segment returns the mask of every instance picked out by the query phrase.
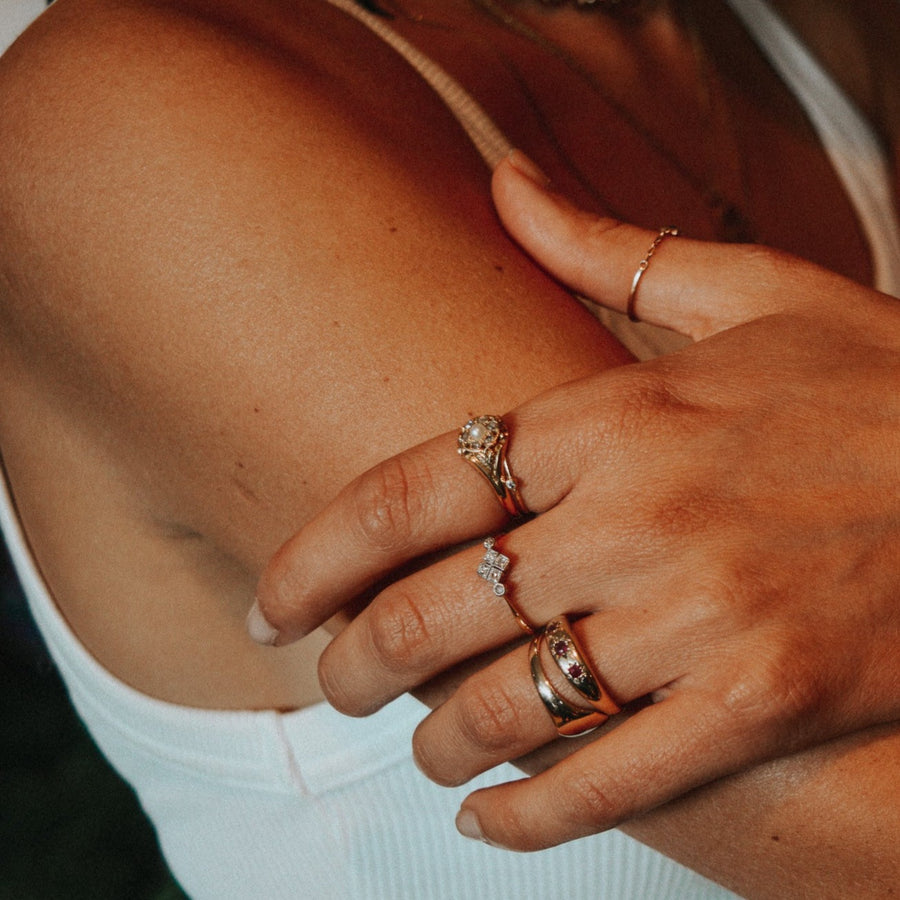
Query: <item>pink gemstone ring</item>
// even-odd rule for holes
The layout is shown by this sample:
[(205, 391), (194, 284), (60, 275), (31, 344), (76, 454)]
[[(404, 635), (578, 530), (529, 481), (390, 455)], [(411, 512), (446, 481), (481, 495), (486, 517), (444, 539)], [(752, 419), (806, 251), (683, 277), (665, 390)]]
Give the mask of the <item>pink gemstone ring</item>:
[(574, 706), (557, 691), (548, 677), (541, 661), (541, 649), (546, 637), (546, 631), (542, 630), (534, 635), (530, 647), (529, 663), (532, 680), (542, 702), (559, 734), (564, 737), (577, 737), (593, 731), (607, 720), (608, 715), (592, 708), (588, 709)]
[(595, 710), (608, 716), (614, 715), (621, 711), (619, 706), (612, 698), (600, 679), (588, 663), (583, 651), (572, 632), (570, 622), (566, 616), (559, 616), (545, 627), (544, 636), (549, 653), (568, 682)]

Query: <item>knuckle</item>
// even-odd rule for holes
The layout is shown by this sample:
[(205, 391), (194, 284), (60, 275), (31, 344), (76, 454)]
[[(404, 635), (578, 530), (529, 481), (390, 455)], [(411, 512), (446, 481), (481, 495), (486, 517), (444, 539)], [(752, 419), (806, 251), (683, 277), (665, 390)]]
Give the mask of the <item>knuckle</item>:
[(369, 643), (373, 656), (382, 669), (394, 673), (410, 670), (418, 671), (423, 660), (429, 659), (434, 649), (434, 642), (431, 631), (420, 607), (417, 597), (400, 585), (395, 585), (383, 594), (370, 607), (366, 614)]
[(752, 539), (746, 540), (746, 531), (735, 532), (726, 521), (711, 519), (708, 530), (713, 532), (713, 538), (707, 542), (688, 580), (679, 589), (679, 608), (682, 613), (680, 624), (686, 636), (693, 636), (695, 640), (726, 642), (720, 646), (740, 647), (738, 651), (757, 661), (763, 648), (756, 648), (754, 644), (748, 651), (746, 638), (757, 641), (761, 621), (765, 621), (782, 604), (778, 585), (758, 560), (749, 558), (745, 547), (753, 548)]
[[(788, 301), (793, 305), (797, 296), (803, 296), (805, 291), (795, 293), (793, 289), (798, 279), (804, 277), (807, 271), (806, 265), (788, 252), (773, 247), (760, 244), (746, 244), (739, 247), (741, 264), (746, 267), (746, 276), (743, 280), (744, 284), (752, 286), (752, 291), (748, 290), (746, 300), (756, 315), (781, 312)], [(760, 308), (760, 301), (764, 298), (768, 300), (765, 308)]]
[(437, 735), (428, 726), (429, 718), (413, 732), (412, 751), (417, 768), (431, 781), (443, 787), (456, 787), (465, 783), (475, 772), (469, 768), (471, 761), (465, 753), (455, 752), (455, 748), (444, 733)]
[(622, 416), (642, 424), (656, 420), (660, 412), (670, 409), (674, 399), (674, 395), (666, 379), (655, 369), (648, 368), (641, 371), (638, 376), (628, 380), (627, 389), (621, 394), (622, 408)]
[(447, 764), (444, 752), (445, 748), (423, 733), (421, 725), (413, 734), (412, 743), (412, 752), (416, 766), (422, 774), (432, 782), (445, 787), (453, 787), (463, 783), (465, 779), (462, 773), (451, 769)]
[(797, 265), (797, 259), (786, 252), (777, 248), (763, 244), (753, 243), (742, 246), (740, 251), (744, 262), (762, 277), (764, 284), (773, 277), (785, 272), (791, 272)]
[(421, 475), (410, 462), (402, 457), (395, 457), (382, 463), (362, 476), (353, 487), (352, 502), (355, 523), (365, 545), (380, 551), (401, 549), (409, 544), (415, 530), (415, 522), (422, 509), (420, 497)]
[(808, 721), (819, 709), (825, 699), (820, 671), (814, 665), (808, 665), (804, 662), (805, 656), (799, 649), (789, 645), (778, 658), (765, 667), (763, 682), (767, 699), (767, 709), (776, 722), (789, 722), (802, 723)]
[(626, 817), (626, 812), (621, 809), (621, 800), (611, 788), (610, 780), (603, 777), (603, 773), (590, 769), (582, 769), (569, 780), (570, 798), (570, 815), (572, 823), (588, 831), (602, 831), (613, 827)]
[(752, 577), (734, 559), (726, 558), (709, 564), (707, 571), (697, 578), (689, 593), (690, 616), (687, 625), (698, 632), (702, 631), (712, 636), (720, 636), (742, 632), (753, 625), (761, 603), (761, 592), (755, 588)]
[(647, 503), (645, 527), (665, 543), (671, 540), (680, 541), (713, 532), (720, 535), (733, 530), (735, 509), (731, 498), (721, 493), (714, 487), (708, 487), (698, 483), (692, 479), (690, 484), (675, 483), (665, 488), (661, 487)]
[(468, 682), (458, 691), (459, 713), (459, 725), (466, 741), (477, 750), (493, 757), (498, 753), (506, 755), (518, 737), (525, 733), (526, 727), (519, 705), (500, 683), (492, 680), (479, 679), (474, 683)]
[(617, 380), (615, 396), (609, 399), (609, 421), (616, 437), (629, 441), (648, 435), (657, 435), (664, 432), (670, 436), (676, 430), (687, 431), (691, 421), (684, 415), (695, 408), (682, 394), (676, 369), (670, 372), (663, 364), (649, 364), (642, 368), (632, 367)]
[(361, 716), (370, 712), (359, 700), (354, 689), (354, 685), (350, 683), (348, 678), (349, 668), (335, 661), (333, 647), (327, 647), (320, 658), (318, 666), (318, 676), (319, 684), (326, 699), (331, 706), (341, 713), (351, 716)]
[(523, 852), (531, 852), (546, 849), (559, 842), (552, 834), (545, 833), (545, 823), (536, 824), (533, 806), (504, 805), (502, 808), (494, 810), (491, 822), (491, 830), (499, 844), (508, 849)]
[(770, 638), (766, 652), (760, 653), (757, 649), (753, 664), (742, 666), (739, 677), (733, 680), (724, 694), (722, 706), (738, 739), (745, 738), (751, 731), (766, 743), (784, 747), (792, 747), (802, 742), (803, 735), (826, 700), (821, 674), (800, 647), (793, 641)]

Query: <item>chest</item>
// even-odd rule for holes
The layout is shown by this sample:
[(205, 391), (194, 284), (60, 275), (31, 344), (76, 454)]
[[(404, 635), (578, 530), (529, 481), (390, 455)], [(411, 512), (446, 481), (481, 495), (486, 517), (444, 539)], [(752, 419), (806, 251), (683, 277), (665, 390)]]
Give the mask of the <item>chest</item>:
[(724, 3), (705, 4), (703, 17), (687, 23), (664, 18), (625, 24), (601, 14), (586, 15), (571, 9), (549, 12), (534, 4), (496, 4), (491, 0), (467, 0), (443, 10), (443, 18), (397, 16), (393, 27), (442, 66), (473, 95), (513, 143), (531, 155), (559, 189), (586, 206), (654, 228), (673, 223), (690, 235), (707, 239), (754, 240), (794, 252), (862, 281), (871, 280), (870, 254), (855, 211), (802, 106)]

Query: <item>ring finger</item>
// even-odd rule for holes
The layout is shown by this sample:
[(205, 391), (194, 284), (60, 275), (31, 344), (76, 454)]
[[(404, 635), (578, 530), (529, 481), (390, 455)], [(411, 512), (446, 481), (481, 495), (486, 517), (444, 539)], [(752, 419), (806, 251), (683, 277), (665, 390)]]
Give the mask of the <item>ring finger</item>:
[[(455, 693), (425, 719), (416, 732), (414, 747), (418, 765), (432, 780), (445, 785), (458, 785), (499, 764), (517, 759), (555, 739), (561, 733), (540, 697), (531, 673), (532, 646), (519, 646), (464, 681)], [(636, 624), (628, 610), (614, 610), (587, 617), (571, 626), (570, 631), (580, 645), (582, 661), (617, 704), (624, 705), (663, 688), (681, 674), (679, 665), (660, 667), (657, 663), (661, 641), (647, 638), (643, 624)], [(565, 704), (583, 712), (585, 725), (594, 725), (587, 702), (574, 691), (555, 668), (544, 645), (539, 658), (543, 672)], [(616, 708), (601, 704), (609, 713)]]

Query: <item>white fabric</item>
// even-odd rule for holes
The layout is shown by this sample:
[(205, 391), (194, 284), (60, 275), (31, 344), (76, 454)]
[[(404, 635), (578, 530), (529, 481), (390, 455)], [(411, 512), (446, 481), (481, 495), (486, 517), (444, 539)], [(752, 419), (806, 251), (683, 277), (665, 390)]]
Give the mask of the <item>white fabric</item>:
[[(540, 854), (524, 856), (505, 853), (459, 838), (453, 827), (453, 815), (465, 790), (513, 777), (516, 771), (504, 766), (461, 791), (436, 788), (417, 773), (409, 755), (410, 735), (423, 710), (412, 698), (403, 698), (369, 720), (349, 720), (323, 705), (290, 714), (196, 710), (164, 703), (132, 690), (107, 672), (87, 653), (62, 618), (37, 571), (5, 486), (0, 484), (0, 522), (36, 620), (82, 718), (111, 762), (133, 785), (158, 830), (166, 860), (194, 900), (238, 900), (312, 897), (399, 900), (568, 897), (643, 900), (720, 898), (734, 896), (616, 831)], [(346, 0), (328, 0), (371, 26), (414, 64), (456, 112), (489, 164), (494, 164), (509, 148), (505, 138), (460, 86), (383, 24)], [(870, 236), (883, 227), (897, 239), (897, 225), (877, 205), (857, 204)], [(867, 154), (861, 181), (878, 176)], [(845, 147), (843, 168), (853, 169), (853, 155)], [(879, 279), (895, 269), (879, 261)], [(900, 293), (899, 285), (878, 282), (883, 289)], [(848, 186), (855, 203), (859, 192)]]
[(2, 54), (25, 29), (43, 10), (46, 6), (45, 0), (0, 0), (0, 54)]
[(199, 710), (164, 703), (133, 690), (106, 671), (84, 649), (62, 618), (36, 569), (4, 483), (0, 487), (0, 523), (35, 618), (78, 711), (107, 758), (134, 788), (157, 830), (166, 860), (185, 890), (194, 900), (292, 900), (309, 897), (339, 900), (445, 900), (599, 898), (606, 900), (710, 900), (735, 896), (620, 833), (612, 832), (537, 854), (521, 855), (496, 850), (458, 836), (452, 823), (465, 791), (521, 775), (506, 765), (462, 790), (439, 789), (414, 768), (409, 751), (412, 731), (425, 709), (406, 696), (373, 717), (360, 721), (343, 717), (324, 704), (290, 714)]

